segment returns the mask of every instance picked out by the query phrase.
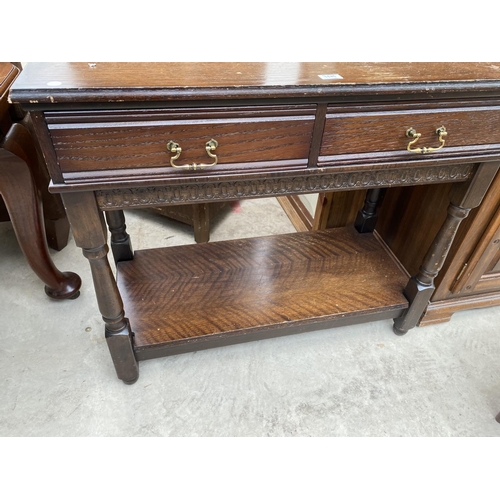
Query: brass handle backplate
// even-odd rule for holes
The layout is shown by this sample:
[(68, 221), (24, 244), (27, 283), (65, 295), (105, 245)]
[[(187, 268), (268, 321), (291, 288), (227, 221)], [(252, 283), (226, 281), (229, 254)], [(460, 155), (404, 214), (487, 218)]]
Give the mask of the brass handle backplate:
[(424, 154), (437, 151), (443, 148), (445, 144), (445, 137), (447, 136), (447, 132), (444, 126), (442, 126), (436, 129), (436, 133), (440, 142), (440, 146), (435, 148), (431, 147), (413, 148), (412, 147), (419, 139), (421, 137), (421, 133), (417, 133), (415, 129), (411, 128), (406, 131), (406, 136), (413, 140), (408, 143), (407, 150), (412, 153)]
[(212, 139), (206, 143), (205, 147), (207, 154), (215, 160), (210, 164), (205, 164), (203, 163), (199, 164), (195, 163), (191, 164), (179, 165), (174, 164), (174, 161), (178, 159), (182, 151), (182, 149), (179, 144), (173, 141), (169, 141), (167, 145), (168, 151), (175, 154), (175, 156), (171, 157), (170, 162), (171, 166), (175, 168), (180, 168), (190, 170), (204, 169), (204, 168), (216, 166), (218, 161), (217, 155), (213, 154), (212, 151), (215, 151), (218, 146), (218, 142), (214, 139)]

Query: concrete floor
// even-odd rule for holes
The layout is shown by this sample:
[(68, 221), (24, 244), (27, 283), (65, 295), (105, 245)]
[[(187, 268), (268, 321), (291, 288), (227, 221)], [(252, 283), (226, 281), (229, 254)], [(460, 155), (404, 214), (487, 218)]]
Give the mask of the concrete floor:
[[(457, 313), (450, 323), (415, 329), (402, 338), (393, 334), (390, 321), (338, 328), (197, 352), (142, 362), (140, 380), (130, 387), (117, 380), (103, 335), (103, 326), (95, 301), (88, 263), (71, 239), (64, 251), (51, 253), (58, 268), (76, 272), (83, 278), (82, 295), (75, 301), (55, 302), (45, 296), (42, 284), (26, 263), (20, 251), (10, 223), (0, 223), (0, 313), (3, 325), (0, 349), (0, 436), (500, 436), (500, 425), (493, 419), (500, 410), (500, 307)], [(211, 235), (212, 241), (295, 231), (275, 199), (242, 201), (216, 220)], [(192, 229), (150, 212), (127, 212), (127, 223), (135, 249), (193, 243)]]

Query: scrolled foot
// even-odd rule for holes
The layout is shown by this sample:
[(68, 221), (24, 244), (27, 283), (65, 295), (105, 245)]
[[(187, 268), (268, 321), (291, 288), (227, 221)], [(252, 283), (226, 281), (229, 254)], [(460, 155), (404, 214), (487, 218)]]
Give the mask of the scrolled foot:
[(80, 292), (79, 292), (81, 285), (81, 278), (76, 273), (70, 272), (66, 272), (62, 273), (65, 279), (61, 281), (59, 288), (51, 288), (46, 285), (45, 288), (45, 292), (50, 298), (58, 300), (71, 299), (75, 299), (79, 296)]

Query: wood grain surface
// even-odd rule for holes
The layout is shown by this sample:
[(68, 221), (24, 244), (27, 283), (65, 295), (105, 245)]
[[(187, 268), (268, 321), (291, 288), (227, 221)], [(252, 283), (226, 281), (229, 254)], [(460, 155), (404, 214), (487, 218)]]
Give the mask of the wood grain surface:
[[(49, 127), (61, 172), (95, 171), (100, 170), (170, 166), (170, 158), (174, 155), (167, 150), (167, 143), (171, 140), (179, 144), (182, 149), (181, 155), (176, 161), (176, 165), (214, 162), (206, 153), (205, 144), (212, 139), (217, 140), (219, 145), (214, 153), (218, 156), (218, 165), (296, 159), (308, 159), (314, 121), (314, 107), (293, 109), (289, 107), (277, 108), (273, 106), (265, 110), (252, 108), (220, 111), (212, 113), (210, 109), (203, 112), (189, 110), (177, 111), (173, 114), (163, 113), (162, 119), (156, 114), (145, 115), (140, 122), (136, 116), (111, 116), (120, 121), (109, 122), (109, 116), (96, 116), (96, 120), (104, 118), (105, 122), (89, 123), (77, 115), (70, 124), (63, 118), (63, 124), (51, 123)], [(226, 117), (216, 118), (222, 114)]]
[(331, 113), (327, 115), (320, 156), (357, 155), (362, 153), (389, 152), (404, 153), (411, 157), (412, 153), (405, 151), (410, 140), (406, 136), (406, 131), (411, 127), (423, 135), (413, 147), (437, 147), (441, 145), (435, 132), (438, 127), (444, 126), (448, 132), (443, 149), (436, 153), (442, 155), (453, 148), (477, 145), (490, 145), (498, 148), (500, 144), (500, 107), (491, 107), (486, 106), (460, 109), (395, 111), (379, 113)]
[(195, 341), (208, 336), (212, 338), (238, 336), (271, 328), (289, 328), (305, 322), (318, 323), (355, 314), (389, 313), (391, 317), (398, 316), (408, 303), (402, 294), (407, 279), (371, 234), (360, 235), (352, 229), (343, 228), (310, 233), (300, 233), (149, 250), (137, 251), (134, 260), (118, 264), (118, 285), (124, 301), (125, 311), (134, 329), (136, 349), (145, 349), (186, 342), (192, 343), (192, 350), (196, 350)]
[[(237, 97), (247, 97), (256, 91), (261, 95), (290, 97), (302, 94), (304, 86), (318, 95), (339, 92), (367, 92), (366, 86), (386, 86), (396, 92), (419, 86), (422, 90), (435, 91), (439, 89), (439, 84), (453, 82), (463, 89), (478, 90), (489, 87), (491, 83), (498, 88), (500, 77), (500, 63), (342, 63), (258, 62), (242, 63), (238, 62), (214, 63), (120, 63), (64, 62), (59, 63), (29, 63), (16, 83), (12, 97), (15, 102), (23, 102), (29, 104), (71, 102), (109, 102), (110, 96), (115, 103), (121, 100), (144, 100), (145, 96), (157, 100), (186, 97), (193, 99), (211, 96), (220, 98)], [(450, 89), (457, 85), (444, 86)], [(338, 74), (341, 78), (331, 77)]]

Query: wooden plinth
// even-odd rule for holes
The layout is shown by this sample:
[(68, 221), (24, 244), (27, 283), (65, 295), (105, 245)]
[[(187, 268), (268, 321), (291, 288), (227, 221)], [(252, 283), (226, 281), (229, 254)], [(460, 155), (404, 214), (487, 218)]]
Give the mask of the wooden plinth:
[(338, 228), (329, 230), (137, 251), (133, 261), (119, 262), (117, 281), (134, 334), (134, 346), (138, 359), (146, 359), (326, 327), (397, 317), (409, 306), (402, 292), (408, 280), (372, 234), (359, 234), (352, 228)]

